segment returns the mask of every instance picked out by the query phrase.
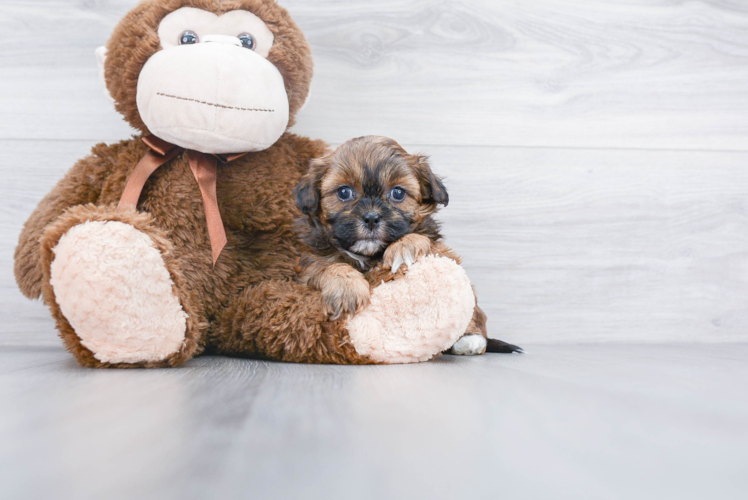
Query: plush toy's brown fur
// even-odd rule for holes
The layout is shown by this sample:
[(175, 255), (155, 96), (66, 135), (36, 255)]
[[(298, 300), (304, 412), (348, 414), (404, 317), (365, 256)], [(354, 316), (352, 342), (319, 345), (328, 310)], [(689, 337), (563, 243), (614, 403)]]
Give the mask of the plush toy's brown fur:
[[(217, 197), (229, 241), (214, 268), (201, 195), (184, 152), (149, 177), (138, 203), (138, 211), (119, 212), (115, 210), (129, 174), (148, 150), (138, 137), (112, 145), (99, 144), (93, 148), (92, 155), (79, 161), (39, 205), (25, 225), (15, 255), (15, 276), (23, 293), (33, 299), (42, 293), (58, 324), (65, 345), (83, 366), (175, 366), (202, 352), (255, 356), (295, 362), (364, 364), (373, 362), (355, 353), (342, 320), (330, 321), (324, 314), (320, 294), (292, 280), (299, 253), (292, 220), (300, 215), (291, 194), (312, 159), (325, 154), (326, 144), (286, 133), (271, 147), (218, 167)], [(181, 351), (160, 362), (113, 365), (100, 362), (80, 341), (59, 308), (49, 281), (52, 250), (66, 229), (89, 220), (118, 220), (132, 225), (150, 237), (161, 252), (174, 282), (174, 290), (189, 317), (186, 341)], [(122, 20), (109, 41), (105, 77), (118, 109), (139, 131), (148, 132), (138, 114), (135, 99), (137, 77), (144, 63), (159, 47), (156, 29), (163, 16), (180, 7), (191, 6), (219, 13), (236, 9), (247, 9), (265, 20), (276, 38), (268, 59), (278, 67), (286, 82), (292, 118), (307, 96), (312, 73), (312, 61), (308, 44), (285, 10), (270, 0), (213, 1), (209, 0), (161, 0), (144, 2)]]
[(138, 209), (147, 213), (117, 212), (115, 208), (129, 173), (147, 149), (137, 138), (111, 146), (97, 145), (93, 151), (94, 155), (80, 161), (42, 202), (26, 224), (16, 251), (16, 276), (22, 293), (35, 299), (43, 290), (45, 301), (52, 311), (67, 347), (83, 366), (104, 366), (82, 345), (60, 311), (49, 283), (49, 265), (53, 257), (52, 249), (67, 229), (88, 220), (117, 220), (131, 224), (151, 237), (158, 248), (166, 253), (165, 259), (184, 309), (192, 319), (188, 327), (188, 342), (180, 354), (162, 362), (128, 366), (157, 366), (178, 364), (209, 347), (212, 352), (239, 355), (254, 355), (287, 361), (327, 363), (367, 363), (348, 343), (343, 321), (328, 321), (323, 314), (321, 297), (303, 285), (288, 281), (294, 276), (299, 252), (292, 221), (299, 215), (290, 193), (306, 169), (311, 158), (324, 154), (325, 144), (286, 133), (271, 149), (249, 155), (219, 168), (217, 194), (229, 242), (213, 268), (201, 196), (184, 154), (173, 160), (168, 168), (159, 169), (146, 184)]

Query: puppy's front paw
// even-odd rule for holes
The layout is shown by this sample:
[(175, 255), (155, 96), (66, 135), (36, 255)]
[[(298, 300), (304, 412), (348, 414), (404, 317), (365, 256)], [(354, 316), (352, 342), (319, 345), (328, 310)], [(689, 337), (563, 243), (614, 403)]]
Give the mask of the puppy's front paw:
[(361, 273), (346, 264), (334, 264), (326, 269), (319, 283), (319, 287), (324, 301), (333, 320), (340, 318), (343, 314), (354, 314), (368, 305), (370, 298), (370, 286)]
[(383, 263), (385, 267), (390, 267), (393, 274), (397, 271), (403, 263), (409, 267), (418, 259), (430, 253), (431, 249), (431, 240), (425, 236), (418, 234), (408, 234), (403, 237), (389, 246), (386, 250), (383, 257)]

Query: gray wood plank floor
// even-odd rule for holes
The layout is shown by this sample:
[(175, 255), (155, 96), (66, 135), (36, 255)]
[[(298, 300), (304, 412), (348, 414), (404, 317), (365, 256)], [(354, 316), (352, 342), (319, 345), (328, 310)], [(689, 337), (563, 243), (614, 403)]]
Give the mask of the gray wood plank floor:
[(305, 31), (316, 59), (312, 98), (293, 131), (336, 144), (362, 134), (388, 134), (410, 150), (431, 154), (434, 171), (446, 176), (452, 202), (441, 214), (448, 243), (463, 255), (493, 335), (529, 347), (525, 356), (446, 357), (418, 366), (366, 367), (301, 366), (222, 358), (202, 357), (177, 370), (101, 371), (79, 369), (61, 347), (46, 308), (19, 295), (12, 276), (12, 254), (21, 226), (43, 195), (96, 142), (126, 139), (132, 132), (102, 95), (93, 53), (136, 0), (3, 0), (0, 4), (0, 173), (0, 316), (0, 498), (446, 498), (743, 499), (748, 491), (748, 407), (744, 395), (748, 372), (748, 4), (741, 0), (672, 1), (668, 0), (537, 0), (530, 2), (482, 0), (282, 1)]
[(0, 352), (0, 489), (3, 498), (134, 498), (379, 499), (384, 498), (631, 499), (744, 499), (748, 486), (748, 406), (744, 386), (734, 382), (748, 377), (748, 345), (536, 346), (526, 355), (498, 355), (470, 358), (446, 357), (420, 365), (377, 367), (304, 366), (209, 357), (195, 359), (180, 369), (153, 371), (98, 371), (78, 368), (62, 348), (8, 348)]

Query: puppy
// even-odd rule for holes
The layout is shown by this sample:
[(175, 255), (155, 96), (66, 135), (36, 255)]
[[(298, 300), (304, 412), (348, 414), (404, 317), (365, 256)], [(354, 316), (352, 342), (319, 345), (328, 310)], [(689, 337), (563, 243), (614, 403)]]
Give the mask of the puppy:
[[(297, 270), (300, 280), (321, 293), (332, 319), (357, 312), (369, 303), (371, 286), (391, 279), (426, 254), (446, 255), (459, 263), (461, 259), (443, 244), (439, 225), (432, 217), (440, 205), (447, 206), (449, 199), (447, 191), (440, 178), (433, 174), (426, 158), (420, 155), (410, 155), (395, 141), (386, 137), (366, 136), (347, 141), (331, 154), (313, 161), (295, 190), (298, 207), (304, 215), (296, 221), (296, 229), (307, 250), (300, 260)], [(465, 334), (452, 348), (452, 354), (482, 354), (487, 348), (494, 352), (516, 352), (520, 348), (495, 340), (487, 341), (486, 316), (476, 304), (472, 320)]]

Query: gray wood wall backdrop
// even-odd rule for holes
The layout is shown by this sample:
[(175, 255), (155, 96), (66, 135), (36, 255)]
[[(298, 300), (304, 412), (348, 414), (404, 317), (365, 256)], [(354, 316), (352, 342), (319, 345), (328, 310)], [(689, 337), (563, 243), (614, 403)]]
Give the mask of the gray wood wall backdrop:
[[(409, 150), (430, 153), (435, 171), (446, 176), (452, 202), (441, 214), (448, 242), (463, 255), (494, 336), (526, 344), (576, 342), (748, 341), (748, 2), (741, 0), (536, 0), (532, 2), (407, 0), (385, 1), (288, 0), (283, 2), (307, 34), (317, 62), (312, 98), (294, 131), (337, 144), (361, 134), (391, 135)], [(53, 324), (42, 304), (23, 300), (12, 278), (12, 253), (22, 224), (44, 194), (96, 142), (126, 139), (132, 132), (103, 97), (92, 51), (106, 41), (117, 20), (137, 2), (130, 0), (3, 0), (0, 6), (0, 154), (2, 211), (0, 215), (0, 344), (57, 344)]]

